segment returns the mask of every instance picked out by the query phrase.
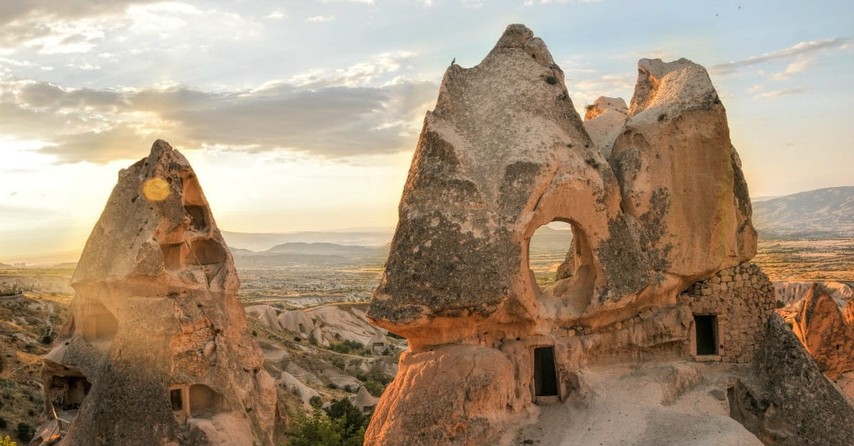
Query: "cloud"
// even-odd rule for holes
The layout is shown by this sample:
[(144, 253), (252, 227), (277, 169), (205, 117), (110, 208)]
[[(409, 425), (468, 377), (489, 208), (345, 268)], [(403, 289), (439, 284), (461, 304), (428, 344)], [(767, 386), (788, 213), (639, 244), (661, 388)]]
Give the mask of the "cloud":
[(796, 87), (794, 88), (788, 88), (776, 90), (760, 93), (755, 94), (753, 97), (757, 99), (763, 99), (772, 98), (789, 95), (802, 93), (806, 91), (806, 88)]
[(328, 70), (313, 70), (290, 78), (286, 83), (305, 88), (314, 88), (340, 86), (346, 86), (351, 87), (368, 85), (374, 83), (379, 79), (390, 74), (398, 71), (410, 60), (417, 55), (412, 52), (407, 51), (383, 52), (366, 60), (342, 69)]
[(114, 1), (94, 0), (64, 0), (60, 1), (50, 0), (3, 0), (0, 4), (0, 26), (23, 20), (28, 20), (36, 17), (60, 19), (78, 19), (84, 17), (100, 16), (123, 12), (129, 6), (135, 4), (155, 3), (162, 2), (162, 0), (118, 0)]
[(106, 18), (121, 14), (131, 5), (162, 2), (162, 0), (119, 0), (115, 1), (93, 0), (2, 0), (0, 4), (0, 48), (12, 48), (22, 45), (36, 47), (42, 52), (50, 54), (84, 52), (92, 48), (96, 41), (103, 38), (102, 28), (117, 25)]
[(324, 16), (320, 15), (322, 16), (315, 16), (306, 18), (305, 21), (307, 23), (321, 23), (330, 22), (334, 20), (336, 18), (332, 15), (328, 16)]
[(793, 75), (804, 71), (813, 64), (813, 58), (803, 54), (796, 57), (795, 60), (788, 64), (785, 69), (781, 72), (773, 74), (771, 77), (776, 80), (784, 80), (788, 79)]
[(276, 9), (266, 16), (265, 15), (264, 19), (271, 20), (279, 20), (285, 17), (286, 17), (286, 15), (282, 10), (278, 9)]
[(807, 57), (829, 48), (836, 48), (845, 47), (849, 40), (846, 38), (835, 38), (829, 39), (801, 42), (793, 46), (738, 61), (733, 61), (712, 66), (709, 70), (710, 73), (720, 75), (733, 74), (742, 68), (761, 64), (772, 61), (791, 59), (797, 57), (801, 59), (802, 69), (806, 67)]
[(314, 85), (310, 88), (284, 83), (273, 83), (260, 89), (214, 93), (179, 87), (122, 91), (86, 89), (68, 89), (48, 83), (25, 81), (0, 81), (0, 133), (23, 139), (39, 139), (47, 143), (38, 150), (55, 156), (61, 163), (86, 161), (104, 163), (117, 159), (137, 158), (140, 150), (157, 138), (168, 140), (177, 147), (193, 149), (210, 146), (230, 147), (235, 150), (252, 151), (286, 150), (331, 158), (339, 158), (359, 155), (395, 153), (413, 147), (426, 109), (431, 107), (437, 91), (436, 83), (399, 79), (381, 86)]

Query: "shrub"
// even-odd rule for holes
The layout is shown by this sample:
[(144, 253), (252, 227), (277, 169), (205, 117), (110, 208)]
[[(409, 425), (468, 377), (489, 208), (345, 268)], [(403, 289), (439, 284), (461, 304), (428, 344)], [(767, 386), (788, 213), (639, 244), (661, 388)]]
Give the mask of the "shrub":
[(24, 422), (20, 422), (17, 426), (16, 435), (18, 439), (24, 442), (28, 442), (32, 439), (35, 434), (35, 428), (28, 424)]
[(331, 360), (332, 365), (342, 370), (346, 369), (345, 368), (345, 363), (343, 359), (339, 358), (336, 357)]
[(311, 416), (301, 413), (297, 413), (287, 430), (288, 439), (287, 446), (338, 446), (342, 444), (341, 428), (337, 422), (331, 419), (319, 409), (315, 409)]
[[(349, 399), (345, 397), (333, 402), (327, 411), (328, 416), (334, 420), (338, 421), (341, 425), (342, 438), (349, 439), (359, 436), (360, 429), (362, 431), (361, 438), (364, 434), (364, 429), (367, 425), (368, 419), (361, 411), (350, 403)], [(362, 444), (361, 441), (357, 444)]]
[(364, 385), (366, 390), (373, 396), (377, 397), (381, 396), (384, 391), (386, 386), (380, 382), (376, 381), (370, 378)]
[(313, 408), (319, 409), (322, 405), (322, 400), (320, 396), (314, 396), (310, 398), (309, 403)]
[(361, 446), (364, 441), (364, 434), (369, 418), (363, 414), (360, 410), (351, 404), (346, 397), (333, 402), (328, 410), (324, 411), (316, 408), (311, 414), (299, 413), (295, 414), (286, 432), (288, 446)]
[(0, 437), (0, 446), (17, 446), (17, 444), (18, 443), (14, 442), (8, 435), (4, 437)]

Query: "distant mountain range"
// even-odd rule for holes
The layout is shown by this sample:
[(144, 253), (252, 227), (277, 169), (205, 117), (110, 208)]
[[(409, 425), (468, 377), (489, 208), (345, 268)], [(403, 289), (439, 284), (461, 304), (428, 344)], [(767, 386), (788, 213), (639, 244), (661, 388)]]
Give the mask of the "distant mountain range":
[(854, 186), (846, 186), (820, 189), (770, 199), (753, 203), (753, 219), (754, 225), (761, 236), (775, 238), (784, 237), (788, 238), (803, 237), (854, 237)]
[[(285, 265), (319, 263), (328, 264), (346, 264), (383, 261), (388, 252), (388, 247), (394, 232), (394, 227), (345, 230), (311, 231), (284, 233), (247, 233), (226, 231), (222, 233), (239, 266)], [(753, 223), (763, 239), (782, 238), (825, 238), (854, 237), (854, 185), (813, 190), (780, 197), (761, 197), (753, 200)], [(532, 252), (568, 250), (571, 238), (567, 230), (544, 227), (537, 231), (531, 243)], [(78, 260), (80, 251), (33, 255), (19, 259), (3, 258), (3, 261), (24, 261), (30, 264), (48, 265)], [(0, 269), (13, 267), (6, 264), (0, 264)]]
[(319, 243), (290, 242), (277, 245), (263, 251), (253, 251), (237, 248), (230, 248), (237, 267), (267, 267), (305, 265), (348, 265), (381, 264), (384, 260), (388, 253), (388, 244), (381, 246), (365, 246), (343, 245), (325, 242)]
[(370, 228), (368, 229), (321, 231), (309, 231), (285, 233), (249, 233), (222, 231), (222, 235), (230, 247), (256, 251), (267, 250), (276, 245), (292, 243), (328, 243), (340, 245), (363, 246), (380, 246), (390, 243), (395, 228)]

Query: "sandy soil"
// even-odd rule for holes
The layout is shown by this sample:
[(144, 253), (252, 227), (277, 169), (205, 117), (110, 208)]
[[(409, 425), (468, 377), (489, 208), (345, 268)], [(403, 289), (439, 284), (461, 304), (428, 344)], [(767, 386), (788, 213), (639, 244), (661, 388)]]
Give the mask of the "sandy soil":
[(611, 366), (591, 369), (581, 373), (582, 390), (565, 402), (540, 407), (539, 421), (520, 430), (513, 443), (517, 445), (566, 446), (655, 446), (664, 445), (709, 446), (731, 445), (740, 446), (763, 446), (759, 440), (729, 416), (725, 394), (726, 384), (733, 378), (726, 366), (719, 364), (703, 364), (683, 362), (642, 366)]

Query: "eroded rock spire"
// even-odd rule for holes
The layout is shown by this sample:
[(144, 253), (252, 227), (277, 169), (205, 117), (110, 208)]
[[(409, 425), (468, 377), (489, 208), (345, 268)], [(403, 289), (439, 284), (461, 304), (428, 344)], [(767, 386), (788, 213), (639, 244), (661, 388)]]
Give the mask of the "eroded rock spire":
[(236, 299), (239, 282), (231, 256), (215, 222), (196, 175), (184, 156), (160, 139), (153, 144), (150, 155), (120, 172), (118, 181), (86, 245), (71, 282), (77, 293), (71, 305), (71, 320), (62, 331), (56, 347), (44, 360), (45, 405), (49, 414), (56, 414), (64, 434), (60, 445), (272, 445), (276, 398), (274, 382), (262, 367), (263, 359), (259, 348), (247, 331), (244, 310)]

